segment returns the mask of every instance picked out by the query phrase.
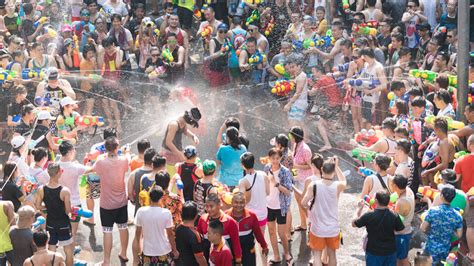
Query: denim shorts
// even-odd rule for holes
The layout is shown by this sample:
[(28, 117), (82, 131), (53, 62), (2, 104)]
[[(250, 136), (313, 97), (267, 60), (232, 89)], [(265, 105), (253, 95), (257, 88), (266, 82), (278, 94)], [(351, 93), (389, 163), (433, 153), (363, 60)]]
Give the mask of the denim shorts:
[(370, 102), (369, 102), (362, 100), (362, 118), (369, 123), (372, 123), (373, 119), (372, 110), (371, 112), (373, 104)]
[(382, 265), (387, 266), (395, 266), (397, 260), (396, 253), (394, 253), (390, 255), (382, 256), (378, 256), (371, 254), (368, 252), (367, 251), (365, 256), (366, 262), (366, 266), (378, 266)]
[(397, 250), (396, 255), (398, 260), (402, 260), (407, 258), (409, 250), (410, 242), (410, 240), (412, 236), (411, 232), (410, 234), (400, 235), (396, 235), (396, 242)]

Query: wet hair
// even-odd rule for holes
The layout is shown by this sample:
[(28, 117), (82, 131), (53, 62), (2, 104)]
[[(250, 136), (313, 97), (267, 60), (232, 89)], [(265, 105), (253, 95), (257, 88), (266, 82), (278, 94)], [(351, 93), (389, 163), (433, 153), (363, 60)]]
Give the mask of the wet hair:
[(106, 128), (103, 132), (103, 139), (105, 140), (111, 137), (117, 137), (117, 132), (115, 128)]
[(48, 241), (48, 234), (43, 230), (38, 230), (40, 231), (35, 231), (33, 234), (33, 240), (34, 244), (38, 247), (45, 247)]
[(449, 85), (449, 80), (447, 75), (443, 73), (442, 73), (438, 75), (436, 79), (436, 83), (438, 83), (439, 87), (440, 88), (447, 89)]
[(376, 192), (375, 197), (377, 199), (378, 205), (383, 206), (388, 206), (390, 199), (390, 195), (388, 191), (384, 190)]
[(166, 9), (171, 8), (169, 7), (174, 7), (173, 3), (169, 2), (165, 2), (167, 3), (164, 3), (163, 8)]
[(23, 10), (25, 14), (26, 15), (30, 15), (33, 11), (33, 7), (32, 3), (26, 3), (24, 4), (23, 5)]
[(146, 149), (149, 149), (147, 148), (151, 147), (150, 141), (147, 139), (141, 139), (137, 144), (137, 148), (139, 153), (144, 153)]
[(447, 118), (441, 117), (436, 117), (434, 123), (434, 128), (437, 129), (441, 130), (443, 133), (447, 134), (448, 132), (448, 123), (446, 119)]
[(397, 126), (397, 123), (395, 119), (393, 118), (385, 118), (382, 123), (382, 128), (386, 128), (392, 130), (390, 131), (394, 131)]
[(437, 53), (436, 57), (441, 56), (441, 60), (443, 60), (446, 64), (448, 63), (450, 58), (449, 54), (443, 51), (441, 51)]
[(48, 174), (50, 177), (54, 177), (60, 172), (61, 168), (59, 164), (60, 163), (53, 162), (48, 164), (48, 169), (47, 167)]
[(108, 36), (102, 40), (102, 46), (105, 48), (107, 48), (115, 44), (115, 37), (113, 36)]
[(425, 108), (426, 106), (426, 100), (420, 96), (415, 97), (412, 101), (411, 104), (412, 107), (421, 107)]
[(367, 1), (367, 6), (370, 7), (374, 7), (376, 3), (376, 0), (367, 0), (366, 3)]
[(165, 166), (166, 164), (166, 158), (158, 154), (155, 154), (152, 158), (152, 167), (155, 168), (161, 168)]
[(257, 39), (254, 37), (248, 37), (246, 41), (246, 43), (252, 43), (257, 44)]
[(332, 27), (335, 27), (339, 29), (340, 30), (344, 29), (343, 28), (343, 26), (342, 22), (338, 21), (334, 21), (332, 24)]
[(68, 154), (68, 153), (74, 149), (74, 146), (72, 142), (68, 140), (64, 140), (59, 146), (59, 150), (61, 155), (64, 156)]
[(48, 150), (46, 148), (42, 147), (40, 147), (33, 149), (31, 152), (33, 156), (35, 162), (38, 162), (42, 160), (43, 158), (48, 157)]
[(375, 164), (381, 169), (379, 170), (385, 171), (388, 169), (391, 163), (391, 158), (385, 154), (382, 154), (380, 153), (376, 155), (375, 160)]
[(216, 233), (220, 235), (223, 235), (224, 231), (224, 227), (222, 222), (217, 219), (215, 220), (211, 220), (209, 223), (209, 228), (210, 228)]
[(399, 53), (398, 51), (399, 57), (401, 57), (407, 55), (411, 55), (411, 52), (409, 48), (404, 46), (400, 48)]
[(405, 154), (409, 154), (411, 149), (411, 142), (406, 139), (402, 139), (397, 141), (397, 149), (398, 149), (402, 150)]
[(161, 187), (163, 190), (167, 190), (171, 179), (169, 173), (168, 173), (164, 171), (161, 171), (156, 174), (155, 175), (155, 183), (156, 185)]
[(17, 163), (13, 161), (8, 161), (4, 164), (3, 169), (3, 173), (4, 173), (3, 177), (3, 181), (6, 182), (9, 177), (8, 183), (9, 182), (13, 182), (12, 177), (13, 177), (13, 173), (17, 170)]
[(277, 156), (282, 157), (283, 154), (282, 151), (274, 147), (275, 148), (271, 148), (268, 152), (268, 156), (271, 157), (275, 155), (279, 155)]
[(329, 174), (331, 174), (335, 172), (335, 163), (332, 161), (328, 159), (329, 160), (325, 160), (322, 167), (322, 173)]
[(390, 86), (393, 92), (394, 91), (399, 91), (403, 88), (405, 88), (405, 86), (404, 82), (397, 80), (395, 81), (393, 81)]
[(153, 203), (159, 202), (159, 201), (163, 196), (164, 195), (163, 188), (160, 186), (155, 186), (149, 193), (151, 202), (155, 202)]
[(13, 59), (14, 59), (23, 55), (25, 54), (23, 52), (19, 50), (16, 50), (11, 53)]
[(409, 138), (409, 134), (408, 130), (404, 127), (397, 126), (394, 131), (395, 134), (403, 135), (404, 137), (404, 138), (408, 139)]
[(233, 127), (234, 127), (238, 130), (240, 130), (240, 122), (238, 118), (234, 117), (230, 117), (226, 119), (224, 123), (225, 123), (226, 128)]
[(286, 57), (286, 63), (284, 63), (288, 65), (291, 64), (295, 64), (301, 66), (304, 62), (304, 56), (302, 54), (298, 53), (292, 53)]
[(347, 39), (343, 39), (340, 44), (342, 45), (340, 46), (343, 46), (347, 48), (352, 48), (353, 46), (353, 44), (351, 40)]
[(420, 5), (420, 4), (418, 0), (409, 0), (406, 2), (411, 2), (414, 3), (418, 8)]
[(233, 16), (232, 20), (232, 24), (236, 25), (240, 25), (241, 27), (242, 23), (242, 18), (239, 16)]
[(254, 156), (251, 152), (245, 152), (240, 156), (240, 160), (242, 164), (245, 168), (250, 169), (254, 168), (255, 161), (255, 157)]
[(296, 143), (300, 143), (304, 138), (304, 132), (302, 128), (298, 126), (294, 126), (290, 129), (289, 134), (292, 136)]
[(452, 169), (445, 169), (441, 171), (441, 176), (444, 181), (450, 184), (453, 184), (453, 186), (456, 182), (456, 172)]
[(144, 164), (147, 165), (151, 165), (152, 163), (153, 158), (157, 153), (157, 152), (154, 148), (150, 147), (144, 151)]
[(26, 94), (27, 92), (27, 90), (25, 86), (21, 85), (16, 85), (15, 87), (14, 85), (13, 91), (15, 95)]
[(322, 173), (322, 169), (324, 162), (324, 158), (321, 154), (317, 153), (312, 154), (311, 163), (313, 165)]
[(374, 50), (368, 47), (364, 48), (363, 48), (360, 53), (361, 56), (366, 56), (370, 58), (375, 58), (375, 55)]
[(415, 96), (423, 96), (424, 94), (422, 89), (418, 87), (414, 87), (412, 88), (408, 91), (408, 94), (411, 96), (417, 97)]
[(82, 52), (84, 59), (89, 51), (93, 51), (95, 54), (96, 50), (94, 46), (90, 44), (86, 44), (83, 49), (83, 52)]
[(117, 20), (121, 21), (122, 20), (122, 16), (119, 14), (115, 13), (113, 14), (112, 14), (111, 18), (111, 22), (112, 22), (117, 19)]
[(208, 202), (212, 202), (216, 204), (220, 204), (220, 202), (221, 202), (219, 197), (218, 194), (214, 193), (209, 193), (211, 194), (207, 195), (206, 199), (206, 203)]
[(445, 89), (441, 89), (437, 92), (436, 92), (434, 96), (439, 100), (441, 100), (446, 104), (448, 104), (452, 102), (452, 99), (450, 93)]
[(104, 147), (105, 145), (105, 150), (108, 152), (112, 152), (116, 150), (119, 146), (119, 143), (117, 138), (115, 137), (110, 137), (106, 139), (105, 142)]
[(22, 106), (21, 115), (24, 116), (25, 116), (30, 113), (34, 111), (33, 110), (36, 108), (31, 104), (27, 104)]
[(284, 148), (288, 148), (289, 146), (289, 140), (287, 135), (283, 134), (278, 134), (275, 138), (275, 143), (279, 144)]
[(231, 146), (234, 150), (240, 150), (240, 147), (241, 141), (239, 137), (239, 131), (234, 127), (228, 127), (226, 131), (227, 144)]
[(397, 109), (398, 114), (408, 115), (408, 111), (409, 112), (407, 103), (404, 100), (398, 99), (395, 102), (395, 106)]
[(192, 201), (188, 201), (184, 203), (182, 208), (181, 217), (183, 221), (193, 221), (196, 217), (198, 213), (196, 203)]
[(403, 46), (404, 38), (404, 37), (402, 33), (396, 33), (392, 35), (392, 38), (402, 43)]
[(446, 202), (451, 203), (453, 199), (454, 199), (456, 195), (456, 191), (454, 187), (452, 185), (448, 184), (447, 184), (442, 188), (441, 192), (441, 196), (442, 195)]
[(393, 178), (393, 182), (398, 188), (402, 190), (406, 189), (406, 188), (408, 184), (408, 178), (400, 174), (396, 174)]
[(324, 7), (322, 6), (318, 6), (315, 11), (317, 12), (318, 11), (324, 11), (322, 12), (326, 13), (326, 11)]

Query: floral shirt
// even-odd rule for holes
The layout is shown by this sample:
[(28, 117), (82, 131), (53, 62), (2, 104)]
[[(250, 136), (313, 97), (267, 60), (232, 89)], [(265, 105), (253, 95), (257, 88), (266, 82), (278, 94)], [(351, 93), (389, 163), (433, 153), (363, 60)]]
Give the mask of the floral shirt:
[[(292, 189), (293, 181), (293, 177), (289, 169), (282, 165), (281, 164), (281, 168), (279, 170), (278, 177), (280, 181), (280, 185), (286, 188), (291, 191), (294, 189)], [(288, 196), (280, 192), (279, 194), (280, 208), (282, 216), (285, 216), (291, 204), (291, 194)], [(264, 166), (264, 171), (267, 175), (270, 172), (271, 168), (271, 164), (268, 164)]]
[(425, 248), (425, 251), (433, 257), (433, 266), (435, 262), (439, 262), (447, 257), (451, 246), (451, 238), (455, 231), (463, 227), (462, 217), (455, 209), (448, 205), (445, 204), (429, 209), (424, 222), (430, 223), (430, 227)]
[(175, 227), (182, 223), (181, 214), (183, 204), (179, 195), (166, 191), (160, 202), (160, 207), (168, 209), (171, 212), (173, 220)]
[[(298, 164), (301, 165), (305, 164), (309, 164), (311, 160), (312, 154), (310, 147), (303, 141), (300, 142), (300, 143), (296, 145), (295, 149), (296, 149), (295, 153), (293, 160), (294, 164)], [(301, 181), (303, 182), (306, 178), (312, 175), (312, 173), (311, 169), (302, 170), (298, 169), (297, 174), (296, 180)]]

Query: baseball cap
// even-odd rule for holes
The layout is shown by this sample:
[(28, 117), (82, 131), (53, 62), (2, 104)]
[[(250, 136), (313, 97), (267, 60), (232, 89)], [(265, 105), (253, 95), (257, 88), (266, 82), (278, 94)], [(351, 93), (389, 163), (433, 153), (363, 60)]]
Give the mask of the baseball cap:
[(48, 69), (48, 80), (57, 80), (58, 78), (59, 72), (58, 74), (58, 69), (55, 67), (51, 67), (49, 68)]
[(41, 110), (43, 111), (39, 111), (37, 115), (37, 119), (40, 120), (51, 120), (52, 118), (50, 112), (49, 112), (45, 110)]
[(62, 100), (61, 98), (60, 105), (63, 107), (67, 105), (70, 105), (78, 103), (78, 101), (73, 100), (71, 97), (67, 96), (68, 97), (64, 97)]
[(183, 152), (186, 158), (189, 159), (197, 155), (197, 151), (195, 146), (189, 145), (187, 146), (186, 146)]
[(11, 140), (11, 144), (13, 148), (13, 149), (17, 149), (21, 147), (25, 142), (25, 138), (22, 136), (16, 136)]
[(212, 160), (205, 160), (203, 163), (203, 169), (204, 175), (208, 176), (213, 173), (215, 172), (216, 168), (216, 162)]
[(419, 30), (430, 30), (431, 28), (430, 24), (426, 23), (428, 22), (424, 22), (420, 24), (418, 24), (416, 25), (416, 29)]
[(66, 38), (64, 41), (64, 46), (67, 46), (73, 43), (73, 40), (70, 38)]
[(228, 30), (228, 25), (224, 23), (222, 23), (216, 28), (219, 30)]

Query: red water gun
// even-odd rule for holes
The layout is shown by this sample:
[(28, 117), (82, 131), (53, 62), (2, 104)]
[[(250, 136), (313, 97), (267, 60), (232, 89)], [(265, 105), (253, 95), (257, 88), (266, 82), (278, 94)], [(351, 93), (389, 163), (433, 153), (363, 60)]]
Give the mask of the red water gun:
[(277, 95), (278, 96), (282, 96), (282, 97), (290, 95), (288, 94), (295, 89), (295, 84), (293, 81), (285, 80), (280, 80), (282, 81), (277, 81), (276, 80), (275, 85), (271, 90), (272, 93)]
[(372, 129), (371, 129), (367, 131), (366, 129), (362, 129), (360, 132), (355, 135), (355, 141), (360, 144), (366, 147), (369, 147), (376, 143), (379, 140), (377, 136), (376, 137), (376, 132)]
[(88, 126), (86, 127), (93, 126), (103, 126), (104, 124), (104, 120), (102, 116), (77, 116), (75, 119), (75, 125), (80, 126)]
[(74, 206), (71, 207), (71, 212), (70, 214), (71, 220), (75, 220), (79, 215), (79, 217), (90, 218), (93, 216), (93, 212), (89, 210), (85, 210), (85, 209)]

